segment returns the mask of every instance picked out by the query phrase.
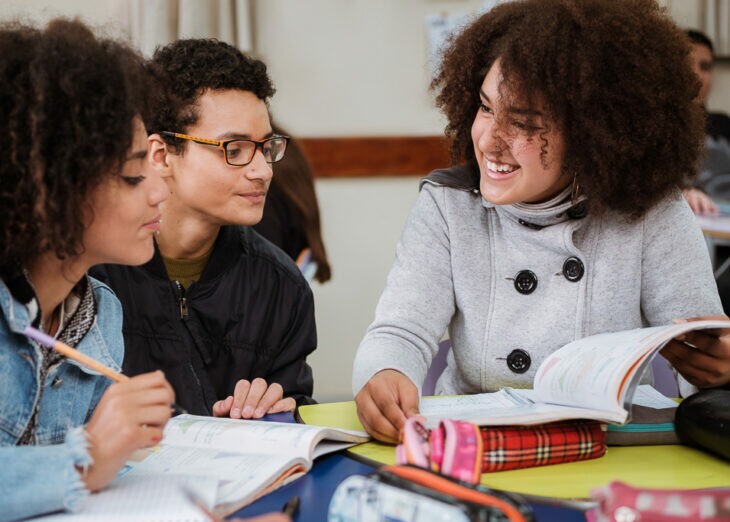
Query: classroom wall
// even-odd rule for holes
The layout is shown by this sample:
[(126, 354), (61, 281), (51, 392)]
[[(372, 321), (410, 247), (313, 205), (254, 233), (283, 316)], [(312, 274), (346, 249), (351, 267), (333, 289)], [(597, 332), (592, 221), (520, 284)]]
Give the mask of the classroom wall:
[(110, 22), (110, 6), (103, 0), (9, 0), (1, 0), (0, 5), (0, 21), (6, 21), (12, 19), (20, 19), (32, 23), (43, 23), (57, 16), (77, 17), (93, 25), (103, 25)]
[[(429, 76), (425, 15), (452, 14), (480, 10), (495, 2), (482, 0), (253, 0), (255, 49), (267, 63), (279, 91), (272, 103), (272, 113), (295, 136), (440, 135), (445, 122), (434, 108), (427, 88)], [(325, 241), (333, 266), (333, 280), (325, 285), (313, 284), (319, 335), (319, 348), (310, 361), (315, 371), (315, 396), (319, 401), (350, 400), (351, 363), (356, 348), (370, 320), (394, 255), (395, 246), (407, 215), (417, 195), (417, 177), (397, 178), (387, 177), (360, 179), (320, 179), (315, 182), (321, 205)], [(92, 24), (113, 24), (112, 16), (124, 0), (3, 0), (0, 4), (0, 21), (22, 14), (27, 20), (43, 22), (56, 15), (77, 16)], [(710, 109), (730, 112), (730, 65), (718, 64), (715, 88), (709, 101)], [(682, 26), (697, 25), (700, 0), (663, 0)]]
[[(376, 0), (354, 1), (310, 0), (303, 2), (276, 0), (256, 2), (256, 49), (268, 65), (279, 90), (271, 105), (274, 116), (294, 135), (317, 136), (366, 135), (439, 135), (446, 123), (435, 109), (428, 90), (429, 74), (425, 16), (433, 13), (469, 11), (479, 7), (480, 2), (404, 0)], [(394, 257), (395, 247), (408, 212), (417, 197), (417, 177), (402, 178), (322, 179), (315, 182), (321, 207), (325, 241), (333, 268), (333, 280), (323, 285), (314, 285), (319, 346), (311, 360), (315, 374), (315, 397), (320, 401), (351, 400), (351, 366), (356, 348), (373, 316), (374, 309)]]

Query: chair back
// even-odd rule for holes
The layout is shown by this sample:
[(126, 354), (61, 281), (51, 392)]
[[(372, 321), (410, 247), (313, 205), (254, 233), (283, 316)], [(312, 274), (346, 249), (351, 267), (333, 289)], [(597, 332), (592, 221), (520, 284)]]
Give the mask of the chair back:
[(422, 388), (422, 396), (434, 395), (435, 391), (435, 384), (445, 368), (447, 364), (447, 356), (451, 346), (450, 340), (446, 339), (439, 343), (439, 349), (430, 366), (423, 383)]

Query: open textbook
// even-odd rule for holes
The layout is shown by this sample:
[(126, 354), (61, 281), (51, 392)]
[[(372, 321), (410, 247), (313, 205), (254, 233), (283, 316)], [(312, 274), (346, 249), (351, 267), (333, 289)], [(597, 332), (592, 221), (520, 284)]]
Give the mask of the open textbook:
[(131, 468), (125, 476), (178, 474), (216, 477), (219, 481), (214, 509), (216, 513), (224, 515), (234, 512), (264, 494), (296, 478), (310, 469), (315, 458), (369, 440), (370, 436), (362, 432), (300, 424), (181, 415), (171, 419), (166, 426), (162, 443), (137, 462), (130, 462)]
[(730, 328), (730, 321), (698, 321), (595, 335), (571, 342), (548, 356), (539, 367), (534, 378), (533, 389), (519, 389), (505, 388), (497, 392), (454, 397), (422, 398), (419, 411), (426, 419), (428, 428), (436, 427), (441, 419), (449, 418), (469, 421), (481, 425), (493, 425), (536, 424), (576, 418), (590, 419), (619, 424), (627, 423), (629, 410), (641, 377), (656, 353), (670, 340), (688, 331), (715, 328)]
[(300, 424), (181, 415), (171, 419), (165, 428), (162, 442), (154, 448), (138, 453), (121, 474), (105, 490), (91, 496), (80, 512), (58, 514), (46, 518), (50, 521), (81, 520), (125, 520), (166, 522), (208, 520), (183, 494), (183, 488), (194, 491), (218, 515), (225, 516), (308, 471), (316, 457), (367, 441), (370, 437), (364, 432)]

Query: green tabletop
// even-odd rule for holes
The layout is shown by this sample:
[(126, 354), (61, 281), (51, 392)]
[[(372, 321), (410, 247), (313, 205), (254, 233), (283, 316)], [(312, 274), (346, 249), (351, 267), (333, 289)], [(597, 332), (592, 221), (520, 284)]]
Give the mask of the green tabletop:
[[(679, 445), (658, 446), (610, 446), (605, 456), (597, 459), (570, 463), (483, 474), (481, 483), (489, 487), (528, 494), (564, 498), (584, 498), (590, 496), (591, 490), (614, 481), (621, 481), (635, 486), (647, 488), (675, 488), (688, 489), (730, 486), (730, 464), (697, 450)], [(354, 401), (303, 406), (299, 408), (299, 414), (304, 423), (325, 426), (359, 430), (363, 429), (357, 417)], [(395, 464), (394, 446), (371, 441), (349, 449), (351, 453), (385, 464)]]

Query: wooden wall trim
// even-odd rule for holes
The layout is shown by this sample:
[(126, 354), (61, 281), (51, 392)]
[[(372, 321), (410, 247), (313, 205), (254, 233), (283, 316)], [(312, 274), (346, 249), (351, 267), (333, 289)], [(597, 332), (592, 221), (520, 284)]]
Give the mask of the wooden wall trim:
[(309, 160), (315, 176), (321, 178), (338, 177), (424, 176), (433, 169), (450, 166), (449, 141), (442, 136), (402, 136), (400, 137), (348, 137), (296, 138)]

